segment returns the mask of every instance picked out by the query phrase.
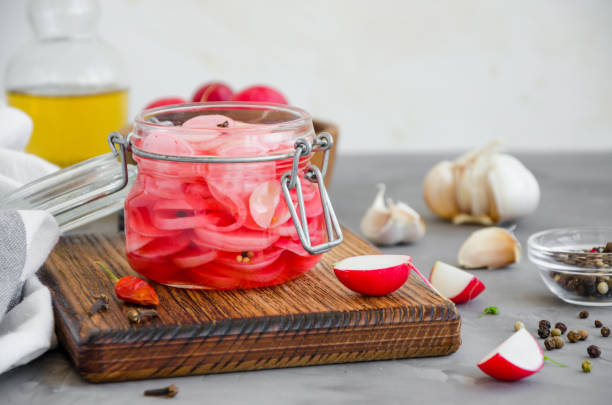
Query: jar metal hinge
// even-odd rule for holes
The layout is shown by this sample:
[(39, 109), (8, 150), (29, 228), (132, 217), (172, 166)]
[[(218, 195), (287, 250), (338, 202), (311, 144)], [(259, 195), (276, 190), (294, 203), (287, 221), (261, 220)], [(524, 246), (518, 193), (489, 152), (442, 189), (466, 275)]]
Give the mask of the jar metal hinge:
[[(329, 133), (322, 133), (317, 135), (312, 146), (305, 138), (300, 138), (296, 141), (293, 159), (292, 170), (284, 173), (281, 179), (281, 185), (284, 197), (303, 248), (312, 255), (319, 254), (329, 251), (343, 241), (343, 234), (323, 181), (328, 165), (330, 150), (333, 144), (333, 139)], [(303, 196), (301, 183), (298, 172), (300, 158), (308, 156), (314, 148), (319, 151), (323, 151), (324, 155), (321, 171), (317, 166), (310, 166), (306, 167), (305, 179), (318, 184), (322, 205), (328, 241), (315, 246), (311, 243)], [(297, 203), (297, 211), (293, 201), (290, 192), (294, 187), (296, 189)]]

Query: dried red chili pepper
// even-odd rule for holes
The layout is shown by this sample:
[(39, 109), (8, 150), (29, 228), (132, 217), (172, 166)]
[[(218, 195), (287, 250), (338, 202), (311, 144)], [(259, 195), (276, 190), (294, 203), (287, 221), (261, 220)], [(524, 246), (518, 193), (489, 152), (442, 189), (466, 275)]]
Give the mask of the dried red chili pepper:
[(142, 305), (159, 305), (159, 299), (154, 289), (144, 280), (134, 276), (126, 276), (119, 279), (112, 273), (105, 264), (97, 260), (96, 263), (106, 271), (115, 285), (115, 293), (117, 297), (127, 302)]

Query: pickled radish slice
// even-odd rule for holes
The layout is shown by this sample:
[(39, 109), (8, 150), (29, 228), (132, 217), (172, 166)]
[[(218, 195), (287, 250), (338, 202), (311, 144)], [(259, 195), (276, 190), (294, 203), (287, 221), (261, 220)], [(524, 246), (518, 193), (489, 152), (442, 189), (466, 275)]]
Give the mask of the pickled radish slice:
[(129, 227), (129, 231), (137, 233), (143, 236), (152, 237), (163, 237), (177, 235), (182, 232), (179, 230), (167, 230), (161, 229), (153, 225), (152, 220), (150, 216), (150, 212), (145, 208), (132, 207), (126, 206), (126, 216), (125, 220)]
[(249, 200), (249, 208), (251, 217), (260, 228), (265, 229), (270, 227), (278, 205), (280, 201), (281, 191), (281, 187), (279, 182), (275, 180), (262, 183), (255, 188), (251, 194)]
[(279, 235), (269, 234), (263, 232), (244, 229), (237, 230), (230, 233), (226, 232), (213, 232), (209, 230), (201, 229), (194, 229), (195, 236), (194, 241), (197, 245), (214, 249), (229, 251), (251, 251), (264, 250), (273, 244), (279, 237)]
[(229, 267), (235, 268), (244, 271), (249, 271), (258, 270), (268, 266), (275, 262), (284, 250), (276, 247), (271, 247), (263, 251), (252, 252), (245, 252), (250, 254), (245, 255), (240, 252), (220, 252), (216, 261)]
[(205, 265), (185, 270), (186, 277), (194, 283), (194, 284), (204, 286), (215, 289), (222, 290), (240, 288), (241, 279), (226, 275), (222, 272), (220, 273), (212, 270), (211, 266)]
[(174, 255), (173, 255), (171, 259), (174, 264), (181, 268), (190, 268), (200, 266), (210, 262), (217, 257), (217, 251), (209, 249), (204, 249), (192, 246), (185, 250)]
[(210, 129), (221, 130), (224, 128), (231, 128), (235, 126), (234, 120), (230, 118), (223, 115), (215, 114), (209, 115), (200, 115), (192, 118), (186, 121), (182, 125), (182, 127), (189, 128)]
[(139, 249), (132, 252), (139, 256), (147, 258), (157, 258), (171, 255), (185, 249), (190, 243), (190, 237), (184, 233), (179, 235), (170, 237), (163, 237), (157, 238)]
[(185, 190), (185, 183), (178, 181), (174, 178), (162, 178), (155, 176), (148, 175), (140, 172), (138, 180), (144, 181), (143, 189), (144, 188), (149, 192), (155, 195), (163, 198), (172, 199), (182, 194)]
[(185, 141), (177, 136), (166, 131), (160, 131), (162, 130), (147, 134), (142, 143), (142, 147), (145, 151), (164, 155), (187, 156), (193, 155), (195, 150)]
[(314, 267), (321, 259), (322, 255), (309, 255), (311, 254), (303, 255), (298, 255), (291, 253), (286, 253), (286, 259), (288, 268), (294, 271), (301, 272), (306, 271)]
[(141, 248), (154, 239), (154, 237), (146, 236), (140, 234), (136, 232), (128, 232), (128, 235), (126, 237), (126, 251), (133, 251)]
[(153, 222), (156, 227), (166, 230), (186, 230), (207, 225), (209, 220), (205, 215), (196, 215), (193, 211), (175, 210), (159, 210), (154, 212), (153, 218)]

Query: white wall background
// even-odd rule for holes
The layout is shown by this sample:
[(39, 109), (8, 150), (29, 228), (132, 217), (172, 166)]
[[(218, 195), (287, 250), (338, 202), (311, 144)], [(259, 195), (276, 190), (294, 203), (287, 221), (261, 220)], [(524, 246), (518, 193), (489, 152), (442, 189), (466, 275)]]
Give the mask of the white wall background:
[[(315, 1), (263, 0), (101, 0), (100, 34), (125, 56), (131, 75), (131, 113), (158, 96), (179, 95), (188, 97), (199, 83), (218, 78), (238, 88), (254, 83), (268, 83), (281, 89), (293, 103), (312, 112), (314, 116), (332, 120), (341, 126), (343, 152), (461, 150), (503, 136), (511, 149), (540, 150), (612, 149), (612, 1), (534, 0), (511, 1), (495, 0), (374, 1), (340, 0)], [(0, 0), (0, 69), (4, 69), (11, 53), (32, 36), (26, 20), (24, 0)]]

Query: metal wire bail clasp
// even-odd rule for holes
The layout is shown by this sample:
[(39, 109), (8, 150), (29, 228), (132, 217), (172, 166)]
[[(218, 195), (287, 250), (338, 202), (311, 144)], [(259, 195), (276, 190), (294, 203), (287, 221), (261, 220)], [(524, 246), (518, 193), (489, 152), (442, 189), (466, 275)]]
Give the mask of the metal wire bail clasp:
[[(304, 138), (300, 138), (296, 141), (293, 159), (292, 170), (284, 173), (281, 179), (281, 185), (284, 197), (303, 248), (309, 253), (314, 255), (326, 252), (343, 242), (343, 235), (325, 186), (323, 180), (328, 166), (329, 152), (333, 144), (333, 139), (329, 133), (321, 133), (315, 137), (313, 146)], [(311, 244), (301, 184), (298, 171), (300, 158), (308, 155), (313, 151), (324, 151), (322, 170), (314, 166), (308, 166), (305, 175), (305, 179), (318, 184), (324, 216), (328, 241), (315, 246)], [(297, 203), (297, 211), (293, 202), (289, 191), (296, 187)], [(297, 212), (299, 209), (299, 217)]]

